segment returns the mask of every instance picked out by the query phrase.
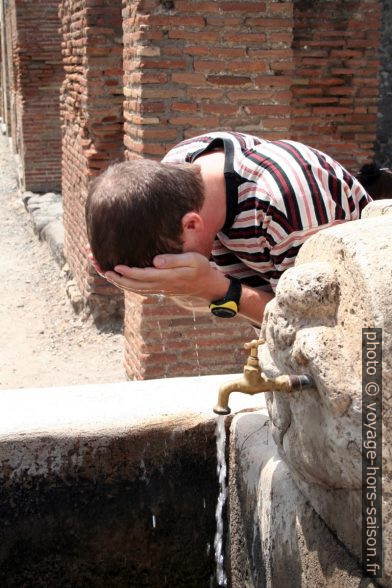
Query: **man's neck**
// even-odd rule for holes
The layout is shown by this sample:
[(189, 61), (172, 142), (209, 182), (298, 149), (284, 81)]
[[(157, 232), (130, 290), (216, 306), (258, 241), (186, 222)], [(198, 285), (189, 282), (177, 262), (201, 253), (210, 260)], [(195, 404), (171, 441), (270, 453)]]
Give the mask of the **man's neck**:
[(215, 235), (223, 228), (226, 218), (226, 189), (224, 173), (224, 168), (225, 156), (223, 150), (210, 152), (197, 158), (195, 164), (200, 167), (205, 191), (205, 200), (202, 208), (200, 212), (208, 227)]

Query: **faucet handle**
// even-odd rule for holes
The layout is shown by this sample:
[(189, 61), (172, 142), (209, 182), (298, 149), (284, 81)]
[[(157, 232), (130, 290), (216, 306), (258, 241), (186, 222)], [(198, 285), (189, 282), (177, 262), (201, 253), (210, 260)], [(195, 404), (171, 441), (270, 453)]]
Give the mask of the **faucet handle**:
[(250, 356), (253, 357), (257, 358), (257, 351), (258, 347), (266, 342), (265, 339), (261, 339), (257, 340), (255, 339), (253, 340), (245, 343), (244, 346), (245, 349), (250, 350)]

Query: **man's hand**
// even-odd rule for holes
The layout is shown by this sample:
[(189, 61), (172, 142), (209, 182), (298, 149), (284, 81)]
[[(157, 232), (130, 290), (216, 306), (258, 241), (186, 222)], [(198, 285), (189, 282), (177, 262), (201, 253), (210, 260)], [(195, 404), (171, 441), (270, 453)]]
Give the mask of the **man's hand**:
[(198, 253), (189, 252), (180, 254), (166, 254), (156, 256), (153, 261), (154, 266), (145, 268), (132, 268), (121, 265), (116, 266), (113, 271), (106, 272), (105, 277), (109, 282), (122, 289), (144, 294), (160, 293), (166, 295), (187, 295), (202, 298), (208, 302), (223, 297), (229, 287), (229, 279), (211, 265), (206, 257)]
[[(167, 254), (156, 256), (153, 261), (155, 267), (143, 268), (132, 268), (120, 265), (115, 267), (115, 271), (103, 272), (91, 253), (88, 256), (96, 271), (114, 285), (122, 289), (136, 292), (143, 295), (158, 293), (168, 295), (193, 296), (204, 300), (208, 303), (224, 297), (229, 286), (229, 279), (211, 265), (207, 258), (197, 253), (192, 252), (175, 255)], [(240, 314), (257, 324), (261, 324), (265, 305), (274, 297), (273, 293), (255, 290), (243, 285), (240, 306)]]

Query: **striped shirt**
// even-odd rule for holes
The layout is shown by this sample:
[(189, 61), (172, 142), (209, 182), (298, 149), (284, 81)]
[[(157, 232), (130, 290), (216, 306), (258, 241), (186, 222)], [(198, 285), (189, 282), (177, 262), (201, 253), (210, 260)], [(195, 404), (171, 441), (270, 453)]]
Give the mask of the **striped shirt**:
[(216, 237), (210, 258), (222, 272), (254, 288), (275, 290), (278, 281), (283, 272), (294, 264), (295, 259), (304, 241), (321, 229), (350, 220), (358, 219), (362, 210), (371, 200), (361, 184), (338, 163), (326, 154), (297, 142), (288, 140), (270, 141), (237, 132), (213, 132), (181, 142), (169, 151), (162, 161), (175, 163), (194, 162), (198, 156), (216, 148), (223, 148), (225, 155), (224, 174), (225, 178), (227, 210), (225, 224)]

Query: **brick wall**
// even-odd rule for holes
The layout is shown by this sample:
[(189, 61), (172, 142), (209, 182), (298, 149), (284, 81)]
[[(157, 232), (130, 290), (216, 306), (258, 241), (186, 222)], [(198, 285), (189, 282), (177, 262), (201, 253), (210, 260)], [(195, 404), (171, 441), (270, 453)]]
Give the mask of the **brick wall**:
[(358, 170), (362, 164), (372, 158), (376, 131), (379, 59), (377, 53), (380, 40), (380, 3), (375, 0), (332, 1), (320, 0), (294, 2), (294, 36), (293, 43), (295, 68), (292, 89), (293, 93), (292, 108), (291, 137), (326, 151), (352, 170)]
[[(122, 0), (124, 52), (121, 64), (119, 3), (100, 0), (62, 0), (60, 13), (62, 22), (63, 53), (66, 76), (62, 91), (63, 146), (63, 186), (67, 257), (80, 288), (93, 307), (115, 290), (92, 274), (85, 261), (84, 204), (90, 179), (108, 165), (109, 160), (121, 157), (122, 115), (125, 121), (124, 130), (125, 158), (160, 157), (175, 143), (210, 129), (236, 129), (273, 139), (291, 137), (324, 149), (352, 168), (370, 158), (375, 137), (377, 74), (378, 63), (375, 53), (379, 32), (379, 3), (375, 0), (353, 0), (342, 3), (334, 0), (272, 2), (255, 0)], [(205, 315), (194, 316), (158, 297), (143, 298), (129, 293), (126, 297), (126, 369), (131, 378), (144, 378), (238, 370), (243, 362), (242, 342), (255, 334), (241, 321), (219, 321)], [(124, 72), (124, 104), (121, 113), (121, 68)]]
[[(243, 2), (183, 0), (174, 2), (124, 0), (124, 105), (126, 154), (128, 158), (138, 155), (161, 157), (174, 143), (212, 128), (240, 129), (273, 138), (289, 132), (290, 114), (292, 55), (292, 2), (273, 3), (256, 0)], [(174, 9), (163, 8), (174, 5)]]
[[(111, 160), (123, 159), (122, 73), (122, 37), (121, 0), (61, 0), (60, 5), (61, 31), (63, 37), (62, 48), (65, 76), (61, 91), (62, 143), (63, 147), (62, 168), (62, 188), (64, 211), (65, 243), (65, 253), (72, 272), (84, 297), (95, 311), (118, 312), (124, 306), (120, 292), (94, 273), (86, 262), (85, 246), (87, 241), (84, 216), (84, 207), (91, 179), (107, 167)], [(106, 300), (104, 295), (111, 295)]]
[[(292, 2), (272, 3), (255, 0), (243, 2), (211, 1), (184, 1), (172, 2), (124, 0), (124, 105), (126, 158), (143, 156), (159, 158), (175, 143), (213, 128), (237, 129), (273, 138), (289, 134), (290, 114), (292, 55)], [(128, 376), (135, 378), (144, 378), (215, 373), (240, 372), (244, 363), (243, 342), (255, 337), (254, 329), (240, 319), (226, 321), (213, 318), (207, 314), (193, 314), (163, 299), (145, 298), (127, 293), (125, 311), (125, 363)]]
[(235, 373), (241, 371), (246, 359), (246, 353), (243, 347), (244, 342), (256, 338), (255, 331), (239, 318), (230, 319), (225, 324), (224, 320), (200, 313), (191, 313), (162, 297), (156, 296), (147, 298), (134, 294), (127, 293), (125, 297), (125, 366), (128, 376), (133, 379), (142, 379), (227, 373)]
[[(2, 27), (2, 22), (0, 22), (0, 116), (4, 122), (5, 116), (4, 93), (4, 86), (6, 82), (4, 79), (4, 62), (3, 55), (4, 51), (3, 47), (5, 30)], [(0, 4), (0, 15), (2, 18), (1, 6)]]
[[(371, 156), (375, 137), (378, 60), (376, 54), (379, 38), (380, 17), (379, 2), (370, 0), (343, 2), (322, 0), (287, 2), (178, 0), (173, 2), (123, 0), (124, 34), (124, 106), (126, 159), (143, 156), (160, 158), (174, 144), (181, 140), (215, 128), (240, 130), (268, 138), (294, 138), (325, 150), (351, 168), (358, 167)], [(146, 299), (130, 294), (126, 298), (126, 367), (130, 377), (159, 377), (177, 374), (234, 371), (243, 363), (243, 354), (232, 353), (253, 333), (242, 323), (216, 321), (204, 315), (197, 316), (197, 330), (192, 316), (162, 300)]]
[(377, 128), (377, 138), (375, 148), (376, 161), (382, 167), (388, 167), (392, 169), (392, 66), (392, 3), (388, 0), (382, 0), (382, 28), (380, 50), (380, 78)]
[(11, 128), (14, 148), (20, 156), (22, 188), (37, 192), (59, 189), (61, 172), (61, 148), (59, 110), (59, 90), (63, 74), (61, 59), (57, 0), (10, 0), (6, 9), (7, 43), (8, 47), (10, 88)]
[(7, 123), (7, 131), (12, 140), (14, 151), (16, 151), (17, 139), (16, 104), (17, 100), (16, 81), (16, 70), (13, 65), (14, 45), (16, 45), (16, 22), (15, 5), (12, 3), (8, 3), (5, 7), (5, 18), (6, 64), (8, 87), (8, 100)]

